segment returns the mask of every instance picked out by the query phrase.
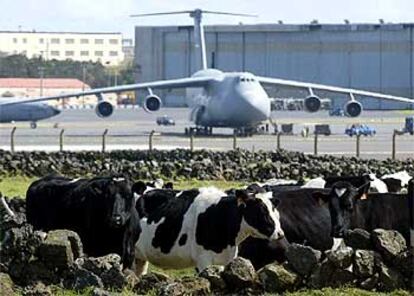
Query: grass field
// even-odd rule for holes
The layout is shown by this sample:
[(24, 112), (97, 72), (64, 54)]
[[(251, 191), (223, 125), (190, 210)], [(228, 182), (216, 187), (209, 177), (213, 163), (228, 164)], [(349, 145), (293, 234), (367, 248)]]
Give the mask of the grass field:
[[(24, 197), (26, 193), (28, 186), (34, 181), (39, 178), (32, 178), (20, 176), (13, 177), (8, 177), (0, 178), (0, 191), (4, 196), (13, 197), (17, 196)], [(237, 188), (244, 186), (247, 182), (225, 181), (215, 181), (207, 180), (209, 181), (189, 180), (183, 180), (181, 181), (174, 181), (174, 188), (179, 190), (186, 189), (197, 188), (207, 186), (214, 186), (222, 189)]]

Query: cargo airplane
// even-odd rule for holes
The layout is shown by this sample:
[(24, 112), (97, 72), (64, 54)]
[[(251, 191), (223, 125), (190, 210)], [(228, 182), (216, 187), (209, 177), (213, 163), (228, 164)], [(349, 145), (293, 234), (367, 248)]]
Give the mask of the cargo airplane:
[(37, 121), (49, 118), (58, 115), (61, 111), (58, 109), (45, 103), (41, 102), (21, 103), (28, 99), (24, 98), (0, 98), (0, 123), (19, 122), (30, 122), (31, 128), (37, 128)]
[(207, 68), (206, 50), (204, 32), (201, 21), (203, 13), (213, 13), (217, 14), (250, 16), (246, 15), (220, 12), (197, 10), (187, 11), (160, 13), (134, 15), (139, 17), (143, 16), (162, 15), (181, 13), (189, 13), (194, 20), (194, 38), (195, 42), (197, 67), (199, 70), (189, 77), (102, 88), (93, 89), (81, 92), (26, 100), (25, 102), (34, 102), (89, 95), (96, 95), (98, 99), (96, 114), (101, 117), (109, 117), (113, 112), (113, 106), (102, 98), (103, 93), (119, 93), (136, 90), (146, 90), (148, 94), (144, 100), (143, 105), (144, 110), (148, 112), (158, 111), (162, 105), (160, 97), (153, 93), (153, 89), (187, 88), (186, 99), (189, 107), (192, 108), (191, 119), (197, 127), (210, 133), (213, 127), (228, 127), (241, 130), (251, 129), (270, 119), (271, 107), (271, 99), (265, 91), (264, 86), (269, 85), (280, 87), (292, 87), (306, 90), (309, 94), (304, 100), (304, 107), (308, 112), (317, 112), (321, 106), (321, 100), (316, 91), (326, 91), (348, 95), (349, 99), (344, 106), (344, 110), (347, 116), (354, 117), (361, 115), (363, 107), (359, 100), (367, 97), (414, 104), (414, 100), (408, 98), (361, 90), (275, 78), (258, 76), (248, 72), (225, 72), (215, 69)]

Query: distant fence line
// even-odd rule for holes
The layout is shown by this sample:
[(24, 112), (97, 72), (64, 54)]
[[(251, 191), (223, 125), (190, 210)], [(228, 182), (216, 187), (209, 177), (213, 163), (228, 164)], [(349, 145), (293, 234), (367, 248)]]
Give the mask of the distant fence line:
[[(101, 137), (101, 152), (107, 152), (107, 137), (115, 137), (115, 135), (109, 136), (109, 129), (105, 129), (101, 135), (81, 135), (71, 136), (80, 138), (87, 137)], [(391, 159), (396, 159), (397, 151), (397, 137), (404, 134), (399, 131), (394, 129), (391, 140), (392, 144), (390, 154)], [(275, 147), (278, 151), (283, 148), (283, 138), (291, 138), (295, 135), (290, 134), (286, 134), (279, 132), (274, 135), (276, 140), (275, 143)], [(151, 151), (154, 149), (154, 143), (155, 139), (163, 138), (162, 134), (153, 130), (147, 135), (148, 139), (148, 150)], [(356, 135), (355, 138), (346, 137), (355, 141), (355, 156), (360, 158), (361, 152), (361, 135)], [(225, 138), (232, 142), (232, 149), (236, 150), (239, 146), (239, 141), (247, 137), (239, 137), (235, 134), (232, 135)], [(319, 139), (321, 135), (316, 132), (313, 136), (313, 154), (318, 156), (319, 150)], [(59, 151), (64, 151), (65, 133), (66, 129), (61, 129), (58, 135)], [(15, 137), (17, 127), (13, 127), (10, 133), (10, 150), (13, 154), (15, 151)], [(194, 151), (196, 135), (190, 134), (186, 136), (188, 139), (188, 148), (192, 151)], [(135, 135), (127, 135), (130, 137)], [(254, 144), (252, 148), (254, 151)]]

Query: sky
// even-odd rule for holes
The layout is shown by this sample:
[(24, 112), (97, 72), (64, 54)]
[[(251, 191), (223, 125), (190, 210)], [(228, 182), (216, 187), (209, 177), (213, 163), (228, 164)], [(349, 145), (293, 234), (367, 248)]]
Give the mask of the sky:
[(378, 23), (380, 18), (387, 22), (397, 23), (406, 22), (414, 22), (414, 0), (271, 0), (182, 0), (178, 1), (164, 0), (149, 0), (145, 1), (131, 0), (0, 0), (0, 10), (2, 14), (0, 18), (0, 30), (70, 31), (81, 32), (122, 32), (125, 38), (132, 38), (135, 25), (187, 25), (192, 23), (191, 19), (185, 15), (161, 17), (133, 18), (129, 17), (130, 14), (161, 12), (183, 10), (191, 10), (196, 8), (219, 11), (257, 14), (257, 18), (234, 17), (211, 15), (205, 15), (203, 19), (204, 24), (236, 24), (241, 22), (245, 24), (274, 23), (281, 19), (284, 23), (308, 23), (315, 19), (322, 23), (343, 23), (346, 18), (352, 23), (359, 23), (363, 22)]

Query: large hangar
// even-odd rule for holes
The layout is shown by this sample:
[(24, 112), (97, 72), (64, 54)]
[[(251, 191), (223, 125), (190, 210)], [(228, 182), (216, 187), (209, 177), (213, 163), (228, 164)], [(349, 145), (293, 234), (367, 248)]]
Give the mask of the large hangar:
[[(414, 24), (311, 24), (299, 25), (277, 24), (249, 25), (225, 25), (205, 26), (208, 66), (227, 71), (249, 71), (261, 75), (348, 87), (380, 92), (414, 98)], [(135, 31), (135, 62), (137, 66), (136, 80), (142, 82), (147, 81), (182, 77), (190, 75), (196, 71), (195, 62), (192, 26), (176, 26), (150, 27), (136, 26)], [(408, 104), (373, 100), (365, 100), (364, 109), (408, 109)], [(183, 105), (184, 90), (163, 93), (167, 105)], [(331, 98), (334, 105), (340, 106), (349, 98), (333, 97), (330, 93), (322, 96)], [(298, 96), (285, 91), (278, 91), (270, 94), (276, 97)]]

